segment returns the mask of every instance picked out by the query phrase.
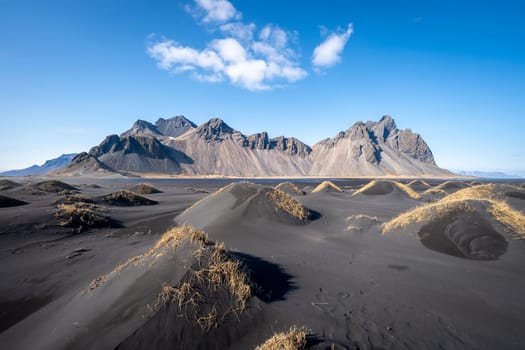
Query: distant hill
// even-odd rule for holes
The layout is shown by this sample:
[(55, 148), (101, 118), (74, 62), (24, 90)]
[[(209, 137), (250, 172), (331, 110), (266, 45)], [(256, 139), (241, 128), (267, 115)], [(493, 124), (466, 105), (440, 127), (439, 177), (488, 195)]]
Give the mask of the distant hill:
[(298, 139), (284, 136), (270, 137), (267, 132), (246, 135), (228, 125), (223, 119), (213, 118), (199, 126), (182, 116), (159, 120), (155, 123), (139, 120), (127, 131), (119, 135), (109, 135), (99, 144), (60, 171), (61, 174), (100, 173), (101, 169), (123, 173), (153, 173), (195, 175), (264, 176), (378, 176), (382, 175), (415, 176), (450, 176), (454, 174), (437, 166), (430, 149), (421, 136), (408, 129), (400, 130), (390, 116), (384, 116), (377, 122), (357, 122), (350, 128), (333, 137), (319, 142), (311, 147)]
[(498, 172), (476, 171), (465, 171), (459, 170), (453, 172), (457, 174), (464, 176), (472, 176), (486, 178), (493, 178), (497, 179), (498, 178), (502, 179), (507, 178), (522, 178), (521, 176), (512, 174), (508, 174), (503, 172)]
[(34, 165), (24, 169), (14, 170), (7, 171), (0, 173), (0, 176), (19, 176), (38, 175), (42, 175), (50, 173), (55, 171), (63, 167), (71, 162), (73, 158), (78, 154), (73, 153), (71, 154), (63, 154), (56, 158), (47, 161), (42, 165)]

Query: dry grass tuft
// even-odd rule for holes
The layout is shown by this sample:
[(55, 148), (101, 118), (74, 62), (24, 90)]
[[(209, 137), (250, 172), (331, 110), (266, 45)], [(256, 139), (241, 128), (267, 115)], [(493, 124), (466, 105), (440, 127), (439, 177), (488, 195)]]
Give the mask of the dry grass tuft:
[(57, 193), (59, 193), (65, 191), (72, 191), (77, 190), (77, 188), (66, 183), (60, 181), (54, 180), (48, 180), (50, 181), (45, 181), (37, 183), (34, 187), (38, 190), (46, 192)]
[(307, 337), (308, 331), (303, 328), (298, 328), (294, 326), (290, 328), (287, 332), (282, 332), (276, 333), (262, 344), (256, 347), (256, 350), (296, 350), (305, 349), (307, 344)]
[[(386, 181), (384, 182), (390, 183), (411, 198), (417, 200), (421, 199), (421, 196), (411, 188), (408, 186), (397, 181)], [(376, 180), (373, 180), (355, 192), (352, 196), (355, 196), (359, 194), (365, 193), (370, 190), (371, 190), (375, 189), (373, 188), (380, 185), (380, 182)]]
[(79, 233), (80, 232), (87, 228), (96, 228), (109, 227), (113, 226), (113, 223), (109, 217), (100, 214), (101, 211), (107, 210), (103, 207), (89, 203), (79, 201), (69, 204), (58, 204), (55, 214), (59, 221), (55, 224), (60, 227), (66, 227), (77, 228)]
[(287, 213), (291, 216), (302, 221), (305, 221), (309, 219), (310, 215), (309, 211), (298, 201), (286, 193), (278, 189), (272, 189), (266, 192), (266, 196), (270, 199), (277, 209), (281, 209)]
[(142, 184), (138, 184), (130, 188), (130, 190), (138, 194), (154, 194), (161, 193), (163, 192), (159, 190), (153, 186), (149, 184), (145, 183), (140, 183)]
[(158, 202), (149, 199), (138, 195), (132, 192), (125, 190), (119, 190), (119, 191), (103, 196), (102, 200), (107, 203), (111, 205), (120, 206), (130, 206), (151, 205), (158, 204)]
[(137, 266), (142, 264), (148, 257), (159, 257), (163, 255), (163, 250), (168, 248), (175, 249), (185, 241), (194, 242), (199, 242), (202, 244), (208, 244), (208, 236), (204, 231), (195, 229), (190, 226), (183, 226), (181, 227), (176, 227), (172, 228), (165, 233), (163, 235), (156, 243), (156, 244), (145, 253), (131, 258), (125, 262), (120, 264), (109, 273), (99, 277), (91, 282), (88, 288), (85, 292), (90, 292), (98, 287), (127, 267), (133, 265)]
[(306, 193), (300, 189), (294, 184), (290, 182), (282, 182), (284, 183), (279, 183), (278, 185), (274, 187), (276, 190), (280, 190), (287, 193), (299, 195), (303, 195)]
[[(205, 244), (201, 244), (199, 248), (194, 251), (193, 255), (197, 260), (197, 268), (189, 272), (187, 280), (176, 287), (163, 283), (156, 305), (157, 309), (161, 305), (173, 303), (179, 307), (183, 316), (192, 320), (206, 332), (219, 326), (229, 314), (233, 314), (237, 316), (245, 309), (247, 300), (252, 296), (252, 287), (247, 272), (241, 262), (233, 258), (225, 249), (223, 244), (213, 244), (209, 242)], [(224, 310), (215, 303), (208, 308), (204, 307), (218, 298), (204, 296), (210, 293), (214, 295), (221, 292), (227, 295), (230, 305)]]
[(506, 185), (487, 184), (466, 188), (449, 195), (434, 203), (424, 205), (401, 214), (383, 225), (383, 234), (399, 228), (405, 227), (413, 223), (425, 222), (446, 215), (459, 211), (475, 211), (473, 204), (477, 203), (485, 207), (487, 212), (493, 216), (495, 220), (501, 223), (510, 230), (514, 238), (519, 239), (525, 239), (525, 215), (521, 212), (512, 208), (503, 199), (507, 191), (515, 188), (514, 186)]
[(315, 187), (312, 191), (312, 193), (316, 193), (322, 191), (326, 189), (330, 189), (335, 191), (338, 192), (343, 192), (343, 190), (338, 186), (332, 182), (330, 181), (323, 181), (322, 183)]
[(413, 180), (407, 184), (409, 185), (407, 186), (421, 185), (427, 187), (431, 187), (429, 183), (424, 180), (418, 179), (420, 180)]

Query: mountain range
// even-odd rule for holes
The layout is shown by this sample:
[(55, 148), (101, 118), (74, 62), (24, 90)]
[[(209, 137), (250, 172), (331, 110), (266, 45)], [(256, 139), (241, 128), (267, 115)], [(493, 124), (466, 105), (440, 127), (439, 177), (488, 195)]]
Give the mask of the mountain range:
[(270, 138), (267, 132), (246, 135), (232, 128), (221, 119), (213, 118), (199, 126), (182, 116), (166, 119), (160, 118), (154, 123), (138, 119), (130, 129), (119, 135), (109, 135), (98, 145), (78, 155), (65, 167), (57, 173), (64, 175), (82, 175), (112, 172), (148, 174), (154, 173), (186, 175), (270, 176), (379, 176), (383, 175), (414, 176), (451, 176), (450, 172), (437, 166), (431, 151), (421, 136), (409, 129), (399, 130), (391, 116), (384, 116), (377, 122), (358, 122), (331, 138), (320, 141), (311, 147), (297, 138), (281, 136)]
[(38, 175), (42, 175), (50, 173), (59, 169), (70, 163), (77, 153), (73, 153), (69, 154), (63, 154), (56, 158), (47, 161), (42, 165), (33, 165), (27, 168), (23, 169), (5, 171), (0, 173), (0, 176), (21, 176)]

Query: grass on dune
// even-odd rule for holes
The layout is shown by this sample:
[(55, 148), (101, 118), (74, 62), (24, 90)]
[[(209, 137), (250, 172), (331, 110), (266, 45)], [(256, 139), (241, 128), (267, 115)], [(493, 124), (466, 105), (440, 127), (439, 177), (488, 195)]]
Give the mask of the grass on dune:
[[(408, 186), (397, 181), (386, 181), (396, 187), (407, 195), (411, 198), (417, 200), (421, 199), (421, 196), (411, 188)], [(380, 184), (381, 183), (377, 180), (373, 180), (355, 192), (352, 196), (355, 196), (359, 194), (364, 193), (368, 190), (369, 190)]]
[(163, 249), (168, 248), (176, 249), (179, 245), (185, 241), (207, 243), (208, 239), (207, 235), (204, 231), (195, 229), (190, 226), (183, 226), (181, 227), (176, 227), (172, 228), (162, 235), (162, 236), (153, 247), (143, 254), (135, 256), (120, 264), (107, 274), (97, 278), (91, 282), (86, 292), (90, 292), (109, 280), (112, 277), (116, 275), (125, 268), (132, 265), (138, 266), (144, 262), (148, 257), (159, 257), (164, 254)]
[(504, 199), (505, 193), (509, 190), (515, 190), (516, 186), (488, 184), (465, 188), (447, 196), (434, 203), (427, 204), (405, 212), (385, 223), (382, 228), (383, 234), (393, 230), (405, 227), (413, 223), (419, 223), (428, 221), (455, 212), (475, 211), (474, 206), (476, 203), (481, 204), (485, 207), (487, 212), (496, 220), (504, 225), (511, 233), (514, 238), (519, 239), (525, 239), (525, 216), (522, 212), (511, 207)]
[(298, 328), (294, 326), (285, 332), (280, 332), (276, 333), (262, 344), (257, 346), (255, 350), (298, 350), (306, 348), (308, 331), (304, 328)]
[(298, 201), (286, 193), (278, 189), (273, 189), (265, 193), (267, 196), (277, 208), (283, 210), (291, 216), (302, 221), (308, 220), (310, 215), (309, 211)]
[(312, 190), (312, 193), (316, 193), (324, 190), (327, 189), (335, 190), (337, 192), (343, 192), (343, 190), (338, 186), (332, 182), (330, 181), (324, 181), (321, 183)]

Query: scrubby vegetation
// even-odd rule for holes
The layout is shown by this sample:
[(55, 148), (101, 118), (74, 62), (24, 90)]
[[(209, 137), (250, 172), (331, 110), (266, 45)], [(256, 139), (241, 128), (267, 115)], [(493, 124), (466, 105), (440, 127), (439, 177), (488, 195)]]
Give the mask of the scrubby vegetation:
[(310, 215), (309, 211), (298, 201), (286, 193), (278, 189), (273, 189), (266, 192), (266, 196), (272, 201), (276, 208), (282, 210), (291, 216), (299, 220), (304, 221), (308, 220)]
[[(401, 192), (405, 194), (409, 197), (413, 199), (418, 200), (422, 197), (410, 187), (397, 181), (383, 181), (373, 180), (369, 182), (369, 183), (362, 187), (353, 194), (353, 196), (360, 194), (386, 194), (390, 192), (396, 186)], [(392, 189), (387, 190), (384, 186), (388, 186)]]
[(103, 195), (102, 200), (110, 205), (119, 206), (134, 206), (149, 205), (153, 205), (158, 204), (158, 202), (138, 195), (132, 192), (125, 190), (121, 190), (104, 196)]
[(307, 344), (307, 337), (308, 331), (303, 328), (292, 327), (286, 332), (282, 332), (276, 333), (262, 344), (256, 347), (256, 350), (296, 350), (305, 349)]
[(46, 192), (54, 193), (58, 193), (66, 191), (75, 191), (78, 189), (77, 188), (73, 186), (63, 182), (56, 180), (48, 180), (50, 181), (45, 181), (37, 183), (34, 187), (35, 189)]
[(149, 184), (143, 183), (134, 186), (130, 188), (131, 191), (138, 194), (156, 194), (161, 193), (163, 192)]
[(294, 184), (290, 182), (283, 182), (274, 187), (275, 189), (280, 190), (289, 194), (301, 195), (305, 195), (305, 192), (300, 189)]
[(332, 190), (338, 192), (343, 192), (343, 190), (338, 186), (332, 182), (330, 181), (323, 181), (322, 183), (315, 187), (312, 191), (312, 193), (315, 193), (320, 192), (324, 190)]
[(504, 185), (487, 184), (466, 188), (449, 195), (434, 203), (424, 205), (403, 213), (387, 222), (383, 226), (383, 234), (399, 228), (405, 227), (413, 223), (419, 223), (424, 222), (457, 212), (471, 212), (475, 210), (475, 207), (482, 207), (498, 221), (511, 231), (514, 238), (525, 239), (525, 215), (521, 212), (513, 208), (503, 200), (506, 192), (515, 188), (514, 186)]
[(112, 227), (116, 225), (109, 217), (105, 216), (100, 213), (106, 209), (104, 208), (93, 204), (81, 202), (76, 202), (72, 204), (59, 204), (55, 213), (58, 220), (56, 225), (60, 227), (65, 227), (76, 228), (80, 232), (89, 228), (97, 228)]
[[(205, 332), (217, 327), (230, 315), (237, 316), (245, 310), (247, 300), (252, 296), (252, 287), (245, 269), (241, 262), (235, 259), (225, 250), (223, 245), (218, 245), (208, 242), (195, 250), (193, 254), (197, 261), (195, 269), (189, 271), (187, 278), (176, 287), (169, 286), (167, 283), (163, 283), (156, 307), (167, 304), (175, 304), (180, 310), (184, 316), (198, 324)], [(227, 307), (220, 305), (221, 296), (227, 299)], [(215, 294), (218, 296), (209, 298), (210, 294)]]

